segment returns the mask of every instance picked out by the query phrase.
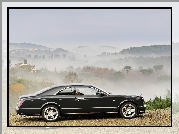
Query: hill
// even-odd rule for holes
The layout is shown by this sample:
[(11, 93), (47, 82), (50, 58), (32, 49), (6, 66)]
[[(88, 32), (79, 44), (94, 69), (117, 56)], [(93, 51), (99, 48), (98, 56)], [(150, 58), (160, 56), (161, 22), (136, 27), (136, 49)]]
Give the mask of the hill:
[(32, 49), (33, 48), (42, 49), (46, 50), (44, 49), (50, 49), (48, 47), (40, 45), (29, 43), (24, 43), (26, 42), (22, 43), (9, 43), (9, 48), (12, 49)]
[(167, 56), (171, 55), (171, 45), (153, 45), (149, 46), (135, 47), (126, 48), (128, 49), (123, 49), (119, 54), (125, 55), (129, 55), (142, 56), (151, 56), (156, 55), (156, 56), (160, 55)]

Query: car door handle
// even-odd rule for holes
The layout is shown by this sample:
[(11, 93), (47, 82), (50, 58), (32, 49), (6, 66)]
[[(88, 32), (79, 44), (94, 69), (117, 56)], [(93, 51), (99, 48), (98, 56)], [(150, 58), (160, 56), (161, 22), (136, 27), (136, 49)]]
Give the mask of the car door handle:
[(83, 100), (84, 100), (84, 98), (78, 98), (76, 99)]
[(75, 97), (75, 101), (84, 100), (84, 98), (79, 98)]

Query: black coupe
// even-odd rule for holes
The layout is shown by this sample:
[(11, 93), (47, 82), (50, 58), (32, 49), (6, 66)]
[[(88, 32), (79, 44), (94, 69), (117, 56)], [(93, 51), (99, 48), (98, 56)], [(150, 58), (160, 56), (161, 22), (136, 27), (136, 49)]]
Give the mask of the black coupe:
[(38, 115), (42, 116), (45, 121), (57, 121), (60, 117), (64, 115), (81, 114), (93, 114), (97, 113), (102, 114), (114, 114), (114, 113), (118, 114), (124, 118), (132, 118), (140, 114), (146, 113), (145, 112), (146, 108), (144, 104), (144, 98), (140, 96), (131, 95), (133, 96), (125, 95), (111, 95), (111, 93), (107, 92), (102, 89), (92, 85), (84, 84), (66, 84), (64, 85), (57, 85), (46, 88), (39, 91), (34, 94), (32, 94), (20, 96), (17, 104), (16, 109), (17, 114), (21, 115), (25, 115), (34, 116)]

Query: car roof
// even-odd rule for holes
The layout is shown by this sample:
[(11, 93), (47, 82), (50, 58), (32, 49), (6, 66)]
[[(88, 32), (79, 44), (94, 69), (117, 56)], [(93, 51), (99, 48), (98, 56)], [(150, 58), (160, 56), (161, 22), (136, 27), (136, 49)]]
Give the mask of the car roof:
[(93, 86), (108, 94), (109, 94), (109, 93), (100, 88), (96, 86), (91, 84), (77, 83), (71, 83), (69, 84), (59, 84), (48, 87), (37, 92), (35, 93), (39, 94), (45, 91), (50, 90), (53, 88), (60, 87), (74, 86)]
[(66, 86), (93, 86), (95, 85), (81, 83), (70, 83), (68, 84), (59, 84), (51, 86), (51, 87), (55, 87)]
[(55, 87), (59, 87), (62, 86), (60, 87), (67, 86), (93, 86), (105, 92), (105, 93), (110, 94), (108, 92), (96, 86), (91, 84), (77, 83), (71, 83), (69, 84), (61, 84), (52, 86), (51, 88)]

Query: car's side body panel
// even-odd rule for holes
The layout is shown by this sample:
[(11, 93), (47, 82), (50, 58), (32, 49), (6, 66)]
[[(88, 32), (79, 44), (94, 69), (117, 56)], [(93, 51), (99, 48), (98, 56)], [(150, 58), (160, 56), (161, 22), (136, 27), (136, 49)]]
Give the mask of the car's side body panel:
[[(111, 94), (103, 95), (72, 95), (74, 94), (66, 95), (58, 95), (53, 94), (49, 95), (47, 91), (45, 94), (41, 94), (33, 96), (31, 95), (22, 96), (19, 98), (24, 100), (21, 106), (20, 107), (16, 107), (16, 110), (17, 114), (24, 115), (41, 115), (42, 110), (45, 106), (50, 105), (54, 105), (58, 107), (61, 115), (70, 114), (80, 114), (103, 113), (101, 114), (110, 113), (118, 113), (121, 105), (125, 103), (126, 102), (131, 102), (136, 105), (137, 109), (137, 114), (143, 113), (145, 112), (145, 108), (143, 103), (144, 101), (142, 97), (138, 96), (117, 95), (109, 95)], [(53, 88), (53, 93), (59, 90)], [(70, 87), (70, 85), (67, 86)], [(65, 87), (64, 85), (63, 88)]]

